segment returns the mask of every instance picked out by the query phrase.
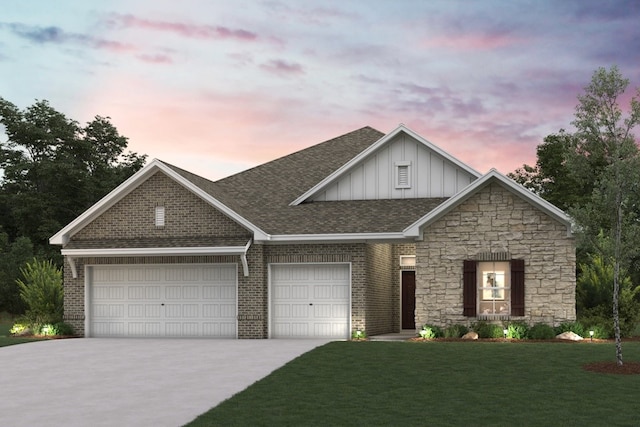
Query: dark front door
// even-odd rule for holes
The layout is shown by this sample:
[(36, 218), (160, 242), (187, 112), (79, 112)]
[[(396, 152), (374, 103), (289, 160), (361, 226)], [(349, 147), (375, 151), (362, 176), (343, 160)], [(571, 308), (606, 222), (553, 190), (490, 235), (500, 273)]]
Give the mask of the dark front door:
[(415, 329), (415, 271), (402, 271), (402, 329)]

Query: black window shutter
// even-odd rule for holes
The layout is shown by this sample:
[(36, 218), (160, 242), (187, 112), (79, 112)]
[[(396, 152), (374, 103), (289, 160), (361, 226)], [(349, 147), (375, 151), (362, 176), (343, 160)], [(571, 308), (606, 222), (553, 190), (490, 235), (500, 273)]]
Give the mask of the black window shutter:
[(518, 259), (513, 259), (511, 262), (511, 315), (516, 316), (525, 316), (525, 295), (524, 272), (524, 267), (525, 265), (524, 260)]
[(472, 260), (465, 260), (463, 266), (463, 315), (469, 317), (475, 317), (477, 312), (476, 303), (477, 305), (477, 275), (476, 271), (477, 262)]

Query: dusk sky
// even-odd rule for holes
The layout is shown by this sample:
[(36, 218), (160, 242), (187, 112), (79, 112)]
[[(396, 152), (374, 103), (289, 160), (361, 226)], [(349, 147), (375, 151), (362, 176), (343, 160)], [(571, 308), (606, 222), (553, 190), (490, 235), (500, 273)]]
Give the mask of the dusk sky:
[(110, 117), (120, 133), (129, 138), (129, 149), (173, 164), (214, 180), (368, 125), (387, 133), (402, 123), (482, 173), (494, 167), (507, 174), (524, 163), (535, 164), (535, 149), (545, 136), (564, 128), (570, 130), (577, 99), (597, 68), (616, 65), (634, 88), (640, 86), (640, 0), (433, 1), (306, 1), (122, 0), (106, 1), (37, 0), (3, 2), (0, 14), (0, 96), (24, 109), (39, 99), (47, 99), (53, 107), (83, 124), (97, 115)]

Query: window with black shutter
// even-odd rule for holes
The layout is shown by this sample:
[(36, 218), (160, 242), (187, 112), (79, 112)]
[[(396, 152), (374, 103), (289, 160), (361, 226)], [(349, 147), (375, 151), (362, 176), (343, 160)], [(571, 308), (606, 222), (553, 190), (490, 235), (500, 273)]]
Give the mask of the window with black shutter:
[(487, 261), (465, 260), (463, 266), (463, 315), (469, 317), (501, 318), (499, 316), (524, 316), (524, 260), (514, 259), (508, 261)]

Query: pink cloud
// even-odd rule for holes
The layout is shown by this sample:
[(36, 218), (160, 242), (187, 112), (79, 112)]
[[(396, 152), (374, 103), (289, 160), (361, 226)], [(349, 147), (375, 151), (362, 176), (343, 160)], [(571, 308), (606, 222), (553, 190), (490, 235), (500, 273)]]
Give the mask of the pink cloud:
[(277, 75), (282, 76), (287, 76), (300, 74), (304, 74), (304, 71), (302, 65), (295, 63), (287, 62), (283, 60), (276, 59), (261, 65), (260, 68)]
[(126, 15), (114, 14), (108, 19), (109, 25), (125, 28), (135, 28), (173, 33), (187, 38), (210, 39), (230, 39), (242, 41), (254, 41), (259, 38), (256, 33), (242, 29), (234, 29), (222, 26), (202, 25), (192, 24), (177, 22), (157, 21), (139, 18), (129, 14)]
[(137, 56), (137, 58), (142, 61), (147, 63), (158, 64), (171, 64), (175, 61), (169, 56), (164, 54), (142, 54)]
[(474, 35), (466, 34), (449, 34), (444, 36), (432, 37), (422, 40), (420, 44), (424, 47), (431, 48), (436, 48), (451, 49), (461, 51), (492, 50), (511, 46), (519, 43), (519, 40), (506, 34), (478, 34)]

